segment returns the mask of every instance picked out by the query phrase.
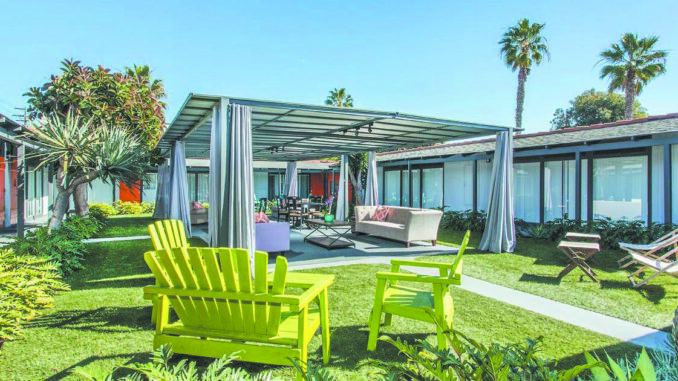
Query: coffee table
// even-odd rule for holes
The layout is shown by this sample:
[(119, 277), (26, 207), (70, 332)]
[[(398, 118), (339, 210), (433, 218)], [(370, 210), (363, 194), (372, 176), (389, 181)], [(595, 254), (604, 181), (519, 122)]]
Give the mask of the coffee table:
[[(328, 250), (351, 247), (355, 247), (355, 243), (350, 239), (346, 235), (351, 231), (352, 223), (347, 221), (339, 221), (327, 222), (323, 219), (308, 219), (304, 221), (312, 231), (304, 237), (304, 241), (311, 243), (324, 248)], [(320, 236), (311, 236), (315, 233), (320, 233)], [(327, 233), (328, 229), (331, 233)]]

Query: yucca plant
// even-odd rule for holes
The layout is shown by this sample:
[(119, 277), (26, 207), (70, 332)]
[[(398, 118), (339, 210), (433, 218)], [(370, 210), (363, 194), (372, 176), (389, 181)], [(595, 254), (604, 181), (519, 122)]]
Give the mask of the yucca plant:
[(0, 249), (0, 341), (13, 340), (23, 336), (23, 325), (40, 314), (41, 310), (52, 307), (53, 297), (57, 291), (68, 290), (68, 286), (61, 281), (57, 268), (46, 258), (24, 255), (17, 255), (12, 250)]
[(143, 179), (149, 166), (147, 158), (148, 153), (137, 139), (124, 130), (113, 126), (98, 126), (94, 129), (89, 120), (83, 120), (70, 111), (65, 118), (53, 115), (27, 127), (24, 139), (39, 147), (32, 155), (40, 160), (39, 168), (46, 165), (56, 164), (55, 185), (57, 190), (49, 222), (49, 229), (58, 228), (66, 211), (69, 199), (79, 185), (88, 183), (98, 178), (111, 183), (122, 182), (133, 188), (139, 179)]

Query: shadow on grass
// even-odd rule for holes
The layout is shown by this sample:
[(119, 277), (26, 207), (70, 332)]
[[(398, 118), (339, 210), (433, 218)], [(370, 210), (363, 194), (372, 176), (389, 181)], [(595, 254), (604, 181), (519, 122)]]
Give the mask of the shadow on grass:
[(59, 311), (39, 318), (25, 325), (32, 328), (37, 327), (78, 330), (90, 332), (97, 332), (108, 333), (132, 330), (147, 330), (152, 329), (152, 324), (150, 321), (152, 309), (151, 305), (147, 306), (127, 307), (102, 307), (90, 310), (71, 310)]
[(660, 304), (666, 296), (666, 291), (664, 287), (652, 284), (647, 284), (637, 289), (633, 289), (629, 281), (605, 280), (601, 280), (600, 283), (602, 289), (629, 289), (634, 291), (638, 293), (643, 296), (646, 300), (650, 301), (655, 304)]
[(530, 282), (546, 284), (558, 285), (561, 283), (561, 279), (556, 276), (551, 276), (532, 274), (526, 274), (528, 273), (522, 275), (519, 281), (524, 282)]
[[(122, 357), (133, 356), (123, 365), (131, 365), (137, 363), (144, 363), (150, 361), (150, 353), (147, 352), (143, 353), (138, 353), (120, 354), (105, 356), (92, 356), (82, 360), (77, 363), (72, 365), (45, 379), (45, 381), (53, 381), (62, 380), (66, 378), (74, 372), (78, 368), (82, 367), (83, 368), (94, 362)], [(131, 374), (131, 371), (124, 369), (118, 369), (113, 374), (113, 379), (118, 379)]]

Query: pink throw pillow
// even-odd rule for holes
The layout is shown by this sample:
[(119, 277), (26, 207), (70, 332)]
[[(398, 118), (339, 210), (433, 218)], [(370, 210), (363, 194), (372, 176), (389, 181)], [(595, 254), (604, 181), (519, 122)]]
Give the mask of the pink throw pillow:
[(192, 204), (192, 209), (195, 210), (204, 209), (203, 205), (199, 202), (197, 201), (193, 201)]
[(373, 214), (372, 221), (374, 221), (385, 222), (389, 212), (389, 208), (384, 206), (379, 206), (375, 211), (374, 216)]
[(265, 213), (261, 212), (255, 214), (255, 223), (269, 223), (270, 221), (266, 215)]

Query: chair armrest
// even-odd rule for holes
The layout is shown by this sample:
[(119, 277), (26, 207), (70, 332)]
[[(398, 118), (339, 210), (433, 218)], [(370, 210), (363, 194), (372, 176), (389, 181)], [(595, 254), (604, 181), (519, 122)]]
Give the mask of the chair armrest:
[(402, 281), (424, 283), (432, 284), (453, 285), (457, 285), (461, 284), (460, 280), (453, 278), (444, 277), (436, 276), (430, 276), (414, 274), (403, 273), (383, 272), (376, 272), (377, 279), (384, 279), (394, 281)]
[(391, 262), (392, 265), (403, 266), (415, 267), (426, 268), (436, 268), (440, 269), (449, 270), (453, 269), (453, 264), (443, 263), (429, 262), (412, 260), (398, 259), (392, 259)]

